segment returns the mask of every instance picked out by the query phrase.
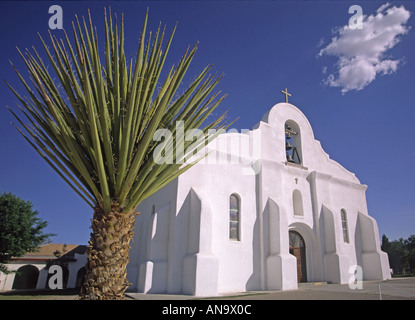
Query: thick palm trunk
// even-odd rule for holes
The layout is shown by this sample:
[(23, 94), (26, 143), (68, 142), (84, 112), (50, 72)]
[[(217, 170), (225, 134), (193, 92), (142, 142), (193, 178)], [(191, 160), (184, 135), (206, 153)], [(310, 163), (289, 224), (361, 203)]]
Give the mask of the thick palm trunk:
[(123, 212), (117, 204), (111, 206), (111, 212), (105, 212), (100, 208), (95, 208), (91, 226), (92, 231), (87, 252), (88, 256), (88, 261), (86, 267), (86, 271), (85, 280), (80, 293), (80, 299), (87, 300), (119, 300), (124, 298), (124, 293), (129, 285), (126, 275), (126, 268), (129, 258), (130, 241), (133, 236), (133, 230), (135, 222), (135, 209), (127, 213)]

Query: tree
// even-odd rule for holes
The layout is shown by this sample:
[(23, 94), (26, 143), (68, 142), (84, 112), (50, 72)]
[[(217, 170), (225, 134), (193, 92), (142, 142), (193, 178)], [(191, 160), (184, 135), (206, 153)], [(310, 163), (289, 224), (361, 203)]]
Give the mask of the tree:
[(413, 274), (415, 270), (415, 235), (410, 235), (407, 240), (404, 241), (405, 245), (405, 257), (406, 263), (409, 269)]
[(415, 269), (415, 235), (412, 235), (406, 239), (401, 238), (397, 240), (390, 242), (386, 235), (383, 235), (381, 249), (388, 254), (390, 266), (394, 271), (394, 273), (400, 273), (405, 271), (409, 271), (413, 272)]
[(404, 260), (404, 248), (403, 239), (397, 240), (390, 242), (386, 235), (382, 235), (382, 242), (381, 249), (388, 254), (389, 262), (391, 268), (394, 272), (394, 274), (400, 273), (403, 270), (405, 261)]
[(33, 252), (37, 250), (40, 245), (48, 241), (53, 234), (47, 234), (43, 233), (43, 229), (47, 226), (47, 222), (37, 217), (39, 211), (33, 210), (32, 202), (23, 200), (11, 193), (2, 193), (0, 196), (0, 271), (9, 272), (4, 264), (8, 263), (12, 257), (17, 257), (21, 256), (27, 252)]
[[(165, 30), (158, 27), (153, 43), (150, 36), (146, 41), (147, 10), (136, 56), (128, 62), (124, 49), (124, 25), (122, 16), (120, 25), (105, 13), (105, 32), (104, 59), (102, 64), (98, 43), (97, 29), (93, 27), (90, 12), (88, 22), (76, 20), (72, 25), (74, 39), (72, 43), (67, 34), (59, 41), (50, 34), (51, 50), (39, 34), (50, 65), (45, 64), (36, 50), (19, 52), (29, 72), (34, 90), (12, 64), (30, 97), (24, 99), (12, 86), (7, 84), (19, 101), (19, 108), (29, 123), (10, 109), (20, 125), (18, 129), (29, 143), (87, 204), (93, 208), (92, 229), (88, 250), (85, 281), (80, 294), (81, 299), (122, 299), (128, 284), (126, 272), (137, 207), (140, 202), (176, 178), (197, 162), (184, 162), (204, 143), (197, 139), (193, 141), (192, 134), (198, 127), (208, 142), (215, 137), (224, 127), (226, 112), (209, 122), (206, 121), (225, 96), (218, 98), (219, 93), (210, 94), (222, 76), (208, 75), (211, 66), (206, 67), (180, 96), (178, 89), (196, 52), (197, 43), (192, 49), (188, 48), (176, 67), (162, 73), (164, 63), (175, 32), (175, 27), (163, 51), (162, 46)], [(176, 161), (154, 162), (155, 152), (160, 150), (160, 143), (163, 147), (158, 156), (163, 157), (174, 155)], [(171, 137), (159, 133), (167, 131), (171, 133)], [(159, 80), (164, 73), (164, 81)]]

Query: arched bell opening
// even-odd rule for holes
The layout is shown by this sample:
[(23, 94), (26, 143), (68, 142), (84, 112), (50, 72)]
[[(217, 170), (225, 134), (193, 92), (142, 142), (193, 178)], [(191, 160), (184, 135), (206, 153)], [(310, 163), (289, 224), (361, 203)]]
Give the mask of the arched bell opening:
[(285, 138), (286, 160), (287, 162), (302, 165), (303, 163), (302, 157), (301, 138), (301, 134), (300, 129), (297, 123), (292, 120), (287, 120), (285, 123)]

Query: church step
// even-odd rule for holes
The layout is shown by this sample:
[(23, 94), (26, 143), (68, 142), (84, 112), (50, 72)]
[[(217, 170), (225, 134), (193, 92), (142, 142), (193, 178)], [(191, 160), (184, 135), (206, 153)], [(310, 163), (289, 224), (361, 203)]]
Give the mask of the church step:
[(298, 283), (298, 288), (308, 287), (312, 286), (325, 285), (329, 283), (324, 281), (323, 281), (321, 282), (308, 282)]

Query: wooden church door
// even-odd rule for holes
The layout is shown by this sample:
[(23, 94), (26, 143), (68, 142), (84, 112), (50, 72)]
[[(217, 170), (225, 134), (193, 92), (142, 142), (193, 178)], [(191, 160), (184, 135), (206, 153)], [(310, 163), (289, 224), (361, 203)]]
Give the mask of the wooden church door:
[(306, 249), (303, 237), (299, 233), (294, 231), (289, 231), (289, 252), (296, 257), (297, 261), (297, 275), (298, 283), (303, 282), (307, 282), (306, 263)]

